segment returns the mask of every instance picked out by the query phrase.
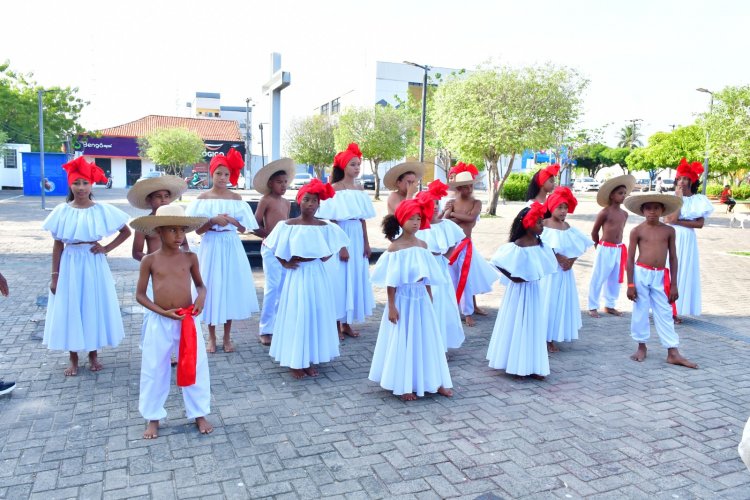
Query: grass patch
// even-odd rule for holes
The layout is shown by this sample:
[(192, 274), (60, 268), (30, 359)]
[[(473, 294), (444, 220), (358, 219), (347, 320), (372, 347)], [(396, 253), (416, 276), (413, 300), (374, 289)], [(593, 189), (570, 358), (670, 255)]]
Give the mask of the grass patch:
[(733, 251), (728, 253), (731, 253), (729, 254), (744, 256), (749, 256), (750, 258), (750, 251)]
[(494, 218), (499, 218), (499, 216), (486, 213), (481, 213), (480, 216), (481, 219)]

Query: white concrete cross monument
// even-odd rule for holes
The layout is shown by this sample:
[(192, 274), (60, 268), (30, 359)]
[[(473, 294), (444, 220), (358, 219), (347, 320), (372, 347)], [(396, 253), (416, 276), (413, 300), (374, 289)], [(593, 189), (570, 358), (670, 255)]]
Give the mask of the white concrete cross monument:
[(271, 112), (270, 125), (271, 123), (271, 150), (270, 161), (276, 160), (280, 158), (280, 125), (281, 91), (290, 85), (290, 73), (281, 71), (281, 53), (271, 53), (271, 77), (269, 81), (263, 85), (262, 89), (265, 94), (270, 96)]

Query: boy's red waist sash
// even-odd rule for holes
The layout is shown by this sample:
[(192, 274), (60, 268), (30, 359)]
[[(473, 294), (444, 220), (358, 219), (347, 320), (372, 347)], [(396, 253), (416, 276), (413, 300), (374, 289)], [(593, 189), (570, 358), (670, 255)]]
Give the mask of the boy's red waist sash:
[[(670, 270), (668, 268), (664, 267), (659, 268), (650, 266), (640, 263), (635, 264), (640, 267), (648, 270), (659, 271), (663, 271), (663, 285), (665, 293), (669, 301), (671, 289)], [(676, 302), (671, 303), (672, 308), (673, 316), (677, 316), (676, 307)]]
[(463, 294), (466, 284), (470, 268), (473, 251), (473, 244), (470, 238), (466, 237), (462, 241), (458, 243), (449, 259), (449, 264), (453, 265), (456, 261), (463, 250), (466, 249), (466, 254), (462, 264), (458, 284), (456, 290), (456, 297), (457, 303), (460, 303), (461, 297)]
[(197, 335), (194, 318), (193, 305), (188, 306), (190, 307), (178, 309), (176, 313), (183, 316), (181, 323), (181, 330), (176, 379), (177, 385), (181, 387), (193, 386), (196, 382), (197, 358)]
[(618, 282), (623, 283), (624, 278), (624, 274), (627, 261), (627, 246), (623, 243), (618, 244), (605, 241), (601, 240), (603, 241), (599, 241), (599, 245), (610, 248), (614, 248), (621, 247), (621, 256), (620, 260)]

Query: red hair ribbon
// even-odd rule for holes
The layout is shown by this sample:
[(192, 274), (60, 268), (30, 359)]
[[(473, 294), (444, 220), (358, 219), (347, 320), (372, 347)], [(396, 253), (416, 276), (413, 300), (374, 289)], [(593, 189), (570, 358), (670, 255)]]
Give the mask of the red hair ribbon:
[(469, 172), (474, 180), (478, 174), (478, 169), (472, 164), (466, 164), (462, 162), (458, 162), (454, 167), (450, 169), (449, 174), (449, 179), (455, 178), (456, 175), (462, 172)]
[(79, 156), (79, 157), (63, 165), (62, 168), (66, 170), (68, 178), (68, 184), (71, 185), (78, 179), (83, 179), (92, 184), (100, 182), (107, 183), (107, 178), (103, 170), (94, 163), (87, 162), (83, 156)]
[(209, 168), (210, 175), (213, 175), (214, 171), (220, 166), (224, 166), (228, 168), (230, 174), (229, 181), (231, 185), (236, 185), (241, 171), (244, 165), (244, 160), (239, 152), (231, 147), (226, 156), (222, 154), (217, 155), (212, 158)]
[(692, 183), (697, 182), (704, 171), (704, 168), (701, 162), (694, 162), (688, 163), (685, 157), (683, 157), (680, 162), (677, 168), (675, 180), (681, 177), (688, 177)]
[(319, 200), (321, 201), (334, 197), (335, 191), (331, 184), (321, 182), (318, 178), (314, 178), (311, 182), (305, 185), (298, 191), (296, 199), (297, 203), (299, 204), (306, 193), (317, 195)]
[(567, 187), (563, 186), (559, 186), (550, 194), (548, 196), (545, 203), (547, 211), (552, 212), (561, 204), (564, 203), (568, 205), (568, 213), (573, 214), (578, 202), (571, 190)]
[(357, 143), (350, 143), (345, 151), (340, 152), (335, 155), (334, 160), (333, 166), (342, 170), (344, 170), (351, 159), (355, 157), (362, 158), (362, 153)]
[(447, 195), (448, 191), (447, 190), (448, 186), (438, 179), (430, 183), (427, 190), (419, 192), (415, 197), (418, 200), (424, 203), (428, 204), (430, 216), (431, 219), (435, 203), (443, 197)]
[(421, 219), (419, 230), (429, 228), (434, 208), (434, 200), (428, 197), (423, 197), (421, 198), (409, 199), (401, 202), (397, 207), (394, 215), (401, 226), (414, 215), (420, 215)]
[(176, 379), (177, 385), (181, 387), (193, 386), (196, 382), (197, 360), (197, 342), (198, 342), (194, 319), (194, 305), (188, 306), (190, 307), (177, 309), (176, 313), (183, 316), (181, 323), (181, 330)]
[(537, 181), (538, 186), (542, 186), (550, 177), (555, 177), (559, 174), (560, 166), (559, 164), (553, 164), (546, 167), (538, 172)]
[(538, 220), (544, 217), (546, 209), (545, 209), (544, 205), (534, 201), (529, 210), (522, 220), (523, 228), (528, 229), (536, 224)]

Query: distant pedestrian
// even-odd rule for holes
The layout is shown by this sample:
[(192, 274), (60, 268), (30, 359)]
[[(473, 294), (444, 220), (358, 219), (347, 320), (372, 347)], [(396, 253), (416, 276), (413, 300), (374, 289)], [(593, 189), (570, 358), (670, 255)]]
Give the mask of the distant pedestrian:
[[(0, 378), (0, 395), (4, 395), (10, 393), (15, 389), (16, 385), (15, 381), (6, 381)], [(5, 277), (0, 273), (0, 295), (7, 297), (9, 294), (9, 289), (7, 281)]]
[(732, 213), (736, 203), (735, 199), (731, 196), (733, 196), (732, 190), (730, 185), (725, 185), (721, 193), (720, 198), (720, 203), (728, 205), (727, 212)]
[(655, 192), (657, 193), (661, 193), (664, 191), (662, 178), (660, 177), (661, 176), (657, 177), (655, 184)]

